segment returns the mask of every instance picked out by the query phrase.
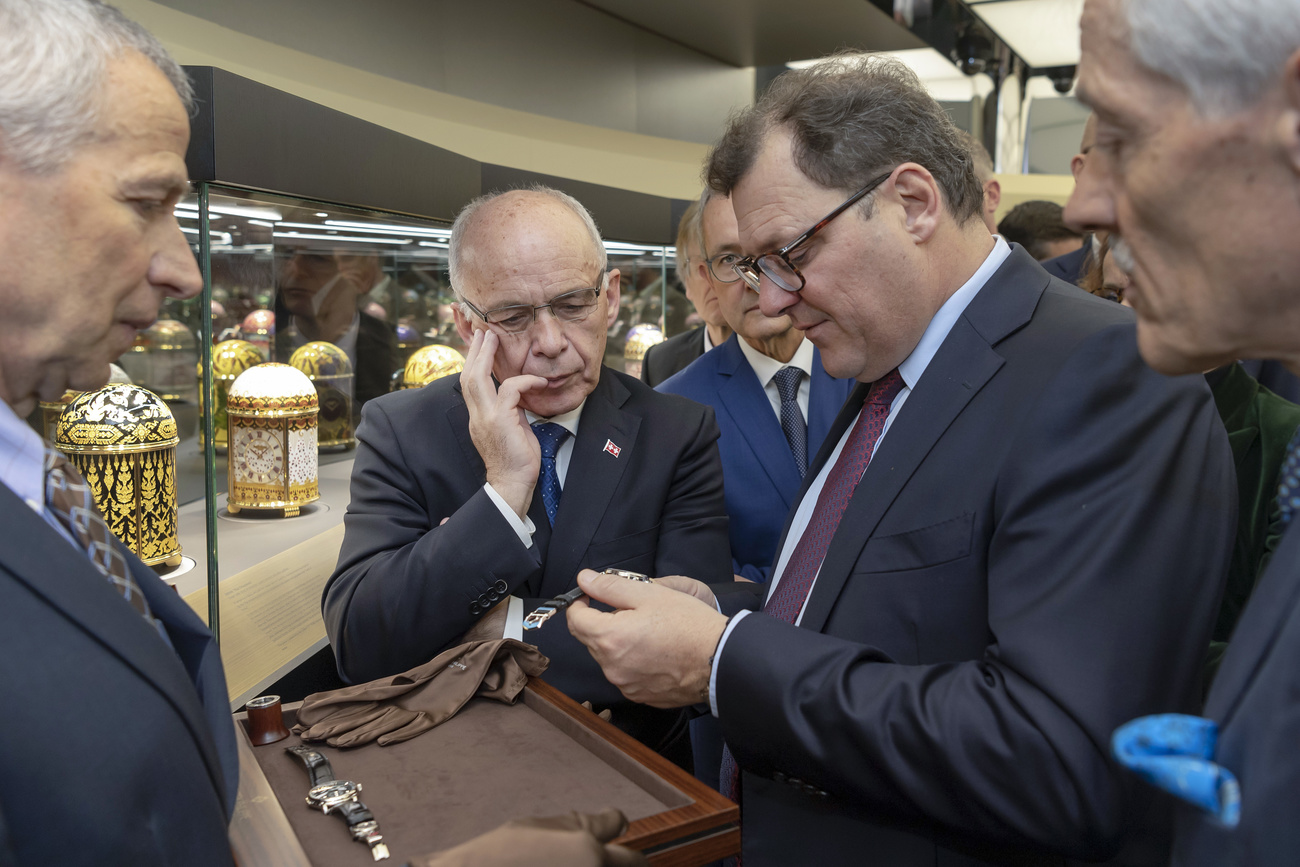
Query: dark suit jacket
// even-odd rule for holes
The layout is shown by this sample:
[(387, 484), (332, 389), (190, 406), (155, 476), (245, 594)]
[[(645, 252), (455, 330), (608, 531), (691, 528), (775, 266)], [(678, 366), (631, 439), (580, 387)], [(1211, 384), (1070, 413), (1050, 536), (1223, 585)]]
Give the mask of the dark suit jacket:
[(178, 595), (129, 552), (123, 551), (155, 615), (164, 623), (174, 652), (120, 596), (86, 558), (4, 485), (0, 484), (0, 679), (4, 710), (0, 715), (0, 807), (18, 865), (231, 865), (227, 828), (237, 789), (238, 762), (227, 691), (218, 650), (208, 630)]
[[(734, 572), (754, 581), (765, 582), (769, 577), (779, 535), (802, 481), (778, 419), (764, 390), (733, 334), (727, 341), (660, 385), (657, 390), (681, 395), (714, 408), (720, 431), (719, 448), (722, 460)], [(855, 382), (830, 377), (822, 367), (820, 352), (815, 349), (809, 396), (808, 454), (815, 455)]]
[(1091, 266), (1092, 260), (1092, 243), (1091, 236), (1087, 236), (1080, 248), (1074, 251), (1042, 262), (1042, 267), (1053, 276), (1075, 285), (1079, 285)]
[(648, 349), (643, 359), (641, 374), (641, 380), (654, 388), (704, 354), (704, 333), (707, 326), (702, 325), (694, 329), (676, 335)]
[[(838, 526), (798, 628), (756, 613), (737, 624), (719, 656), (716, 699), (724, 734), (742, 768), (745, 867), (790, 863), (913, 865), (1052, 864), (1113, 858), (1149, 810), (1152, 797), (1109, 759), (1109, 737), (1117, 725), (1146, 713), (1196, 710), (1203, 651), (1214, 619), (1233, 534), (1236, 496), (1230, 450), (1203, 377), (1160, 377), (1138, 358), (1131, 312), (1052, 279), (1018, 247), (962, 313), (883, 439)], [(858, 411), (869, 387), (862, 385), (851, 396), (817, 457), (820, 468)], [(1162, 864), (1156, 852), (1126, 857), (1125, 864)]]
[(1236, 829), (1226, 829), (1191, 806), (1178, 806), (1173, 865), (1185, 867), (1293, 867), (1300, 851), (1300, 770), (1300, 712), (1300, 588), (1300, 522), (1291, 523), (1239, 621), (1209, 695), (1204, 714), (1220, 726), (1215, 759), (1235, 775), (1241, 787), (1241, 823)]
[[(526, 548), (484, 490), (485, 468), (468, 432), (468, 414), (457, 376), (376, 399), (363, 410), (341, 555), (323, 598), (324, 619), (344, 678), (355, 683), (394, 674), (420, 664), (450, 646), (479, 619), (479, 613), (510, 594), (524, 598), (525, 612), (574, 586), (579, 569), (617, 567), (654, 575), (685, 574), (700, 567), (718, 581), (730, 578), (721, 468), (716, 443), (718, 433), (712, 410), (674, 396), (658, 394), (639, 381), (605, 368), (583, 411), (554, 528), (549, 525), (538, 488), (529, 514), (537, 529), (533, 547)], [(552, 659), (544, 679), (577, 699), (610, 704), (622, 698), (559, 618), (524, 636)], [(604, 450), (609, 441), (620, 450), (617, 457)]]

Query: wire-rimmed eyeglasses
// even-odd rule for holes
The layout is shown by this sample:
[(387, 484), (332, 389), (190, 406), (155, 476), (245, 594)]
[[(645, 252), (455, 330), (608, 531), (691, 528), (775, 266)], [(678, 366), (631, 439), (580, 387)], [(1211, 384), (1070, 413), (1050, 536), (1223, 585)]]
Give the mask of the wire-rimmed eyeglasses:
[(484, 312), (467, 300), (462, 302), (486, 323), (495, 326), (508, 333), (517, 333), (525, 331), (535, 322), (538, 311), (549, 308), (557, 319), (566, 322), (578, 322), (588, 317), (595, 309), (604, 284), (604, 280), (596, 287), (576, 290), (557, 295), (544, 305), (511, 305)]

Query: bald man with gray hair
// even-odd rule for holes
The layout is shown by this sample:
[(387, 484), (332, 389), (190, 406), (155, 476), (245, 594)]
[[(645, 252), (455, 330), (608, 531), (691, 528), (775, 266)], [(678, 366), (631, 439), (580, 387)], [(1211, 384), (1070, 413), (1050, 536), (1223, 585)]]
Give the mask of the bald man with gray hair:
[(718, 580), (731, 580), (717, 425), (712, 410), (676, 396), (659, 394), (641, 382), (602, 365), (607, 333), (619, 313), (620, 271), (607, 268), (605, 249), (593, 219), (579, 202), (559, 190), (538, 187), (490, 194), (468, 204), (452, 226), (450, 261), (457, 330), (469, 348), (464, 373), (372, 401), (363, 409), (343, 549), (324, 596), (324, 619), (344, 678), (354, 683), (402, 672), (470, 638), (527, 638), (552, 660), (545, 679), (577, 700), (618, 706), (613, 721), (653, 747), (662, 747), (677, 715), (626, 703), (560, 621), (524, 633), (523, 618), (547, 600), (573, 588), (579, 568), (613, 568), (656, 575), (678, 573), (698, 557)]

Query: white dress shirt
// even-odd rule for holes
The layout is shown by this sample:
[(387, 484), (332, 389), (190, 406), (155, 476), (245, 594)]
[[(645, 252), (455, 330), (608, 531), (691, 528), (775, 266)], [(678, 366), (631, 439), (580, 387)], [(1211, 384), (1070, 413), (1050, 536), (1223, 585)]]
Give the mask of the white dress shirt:
[[(897, 369), (905, 384), (893, 401), (882, 432), (873, 449), (873, 454), (877, 451), (910, 394), (956, 322), (973, 299), (1010, 254), (1010, 247), (1000, 236), (994, 235), (994, 247), (980, 267), (935, 313), (917, 345)], [(850, 424), (842, 435), (834, 451), (829, 457), (799, 503), (768, 587), (768, 600), (782, 578), (784, 570), (811, 518), (823, 486), (853, 430), (854, 424)], [(742, 611), (731, 619), (719, 641), (710, 675), (709, 690), (711, 712), (717, 717), (716, 690), (717, 667), (730, 633), (743, 618), (752, 612)], [(804, 606), (813, 593), (811, 585)], [(802, 622), (802, 608), (795, 624)]]
[(741, 350), (760, 382), (778, 419), (781, 413), (781, 399), (779, 391), (774, 380), (776, 374), (787, 367), (795, 367), (803, 372), (796, 398), (806, 424), (808, 418), (810, 395), (810, 387), (814, 355), (814, 346), (807, 338), (803, 339), (789, 362), (783, 363), (761, 353), (738, 335), (737, 339)]

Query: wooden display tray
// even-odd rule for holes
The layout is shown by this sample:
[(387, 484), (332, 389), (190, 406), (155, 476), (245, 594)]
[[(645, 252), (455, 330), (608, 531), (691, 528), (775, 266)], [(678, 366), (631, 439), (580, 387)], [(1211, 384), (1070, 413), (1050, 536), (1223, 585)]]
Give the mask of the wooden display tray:
[[(629, 831), (616, 841), (644, 852), (652, 864), (673, 867), (706, 864), (739, 852), (738, 806), (539, 679), (531, 680), (521, 700), (512, 706), (476, 699), (443, 725), (404, 743), (382, 748), (375, 744), (346, 751), (315, 743), (330, 760), (338, 779), (351, 779), (363, 785), (362, 800), (373, 810), (396, 865), (416, 856), (449, 848), (516, 818), (593, 811), (613, 805), (630, 818)], [(304, 770), (284, 749), (300, 742), (297, 736), (254, 749), (248, 738), (246, 713), (236, 714), (240, 757), (240, 789), (229, 836), (240, 867), (337, 867), (374, 864), (366, 847), (351, 840), (343, 821), (309, 809), (303, 800), (309, 784)], [(285, 723), (292, 728), (297, 704), (285, 706)]]

